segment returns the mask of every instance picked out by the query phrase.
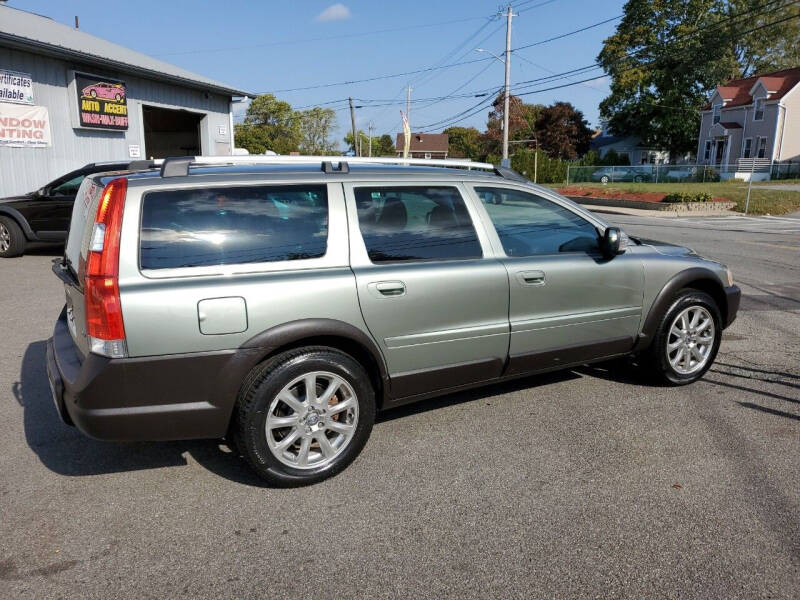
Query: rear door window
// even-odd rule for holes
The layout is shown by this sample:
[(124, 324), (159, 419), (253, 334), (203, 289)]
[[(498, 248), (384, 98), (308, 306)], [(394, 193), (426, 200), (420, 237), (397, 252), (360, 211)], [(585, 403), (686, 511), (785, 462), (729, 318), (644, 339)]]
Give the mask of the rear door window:
[(140, 262), (142, 270), (299, 260), (323, 257), (326, 253), (328, 232), (328, 201), (325, 185), (294, 185), (290, 186), (259, 186), (193, 189), (148, 192), (143, 198), (140, 243)]
[(360, 229), (370, 260), (374, 263), (414, 261), (471, 259), (482, 257), (482, 250), (464, 201), (457, 188), (441, 186), (399, 186), (395, 187), (360, 187), (354, 189)]

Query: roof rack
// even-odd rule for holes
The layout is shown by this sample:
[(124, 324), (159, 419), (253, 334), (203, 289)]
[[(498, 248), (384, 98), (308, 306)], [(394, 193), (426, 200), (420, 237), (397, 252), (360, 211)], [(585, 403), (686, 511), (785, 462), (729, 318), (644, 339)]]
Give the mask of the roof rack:
[(176, 177), (189, 175), (189, 166), (201, 166), (245, 164), (263, 164), (268, 165), (291, 164), (320, 164), (322, 170), (327, 173), (348, 173), (350, 164), (382, 164), (386, 165), (419, 166), (488, 170), (503, 178), (519, 181), (528, 181), (525, 177), (511, 169), (500, 167), (487, 163), (453, 159), (421, 159), (397, 157), (371, 157), (278, 155), (272, 156), (247, 156), (191, 156), (169, 157), (160, 162), (162, 177)]

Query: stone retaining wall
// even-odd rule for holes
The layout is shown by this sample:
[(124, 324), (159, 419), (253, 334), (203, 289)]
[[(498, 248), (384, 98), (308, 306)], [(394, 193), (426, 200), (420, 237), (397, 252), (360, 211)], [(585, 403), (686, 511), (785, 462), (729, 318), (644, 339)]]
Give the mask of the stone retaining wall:
[(598, 198), (583, 196), (577, 197), (569, 196), (569, 199), (580, 204), (585, 204), (599, 206), (604, 206), (661, 211), (690, 212), (717, 212), (721, 214), (726, 213), (735, 207), (735, 202), (691, 202), (687, 203), (679, 202), (650, 202), (618, 199)]

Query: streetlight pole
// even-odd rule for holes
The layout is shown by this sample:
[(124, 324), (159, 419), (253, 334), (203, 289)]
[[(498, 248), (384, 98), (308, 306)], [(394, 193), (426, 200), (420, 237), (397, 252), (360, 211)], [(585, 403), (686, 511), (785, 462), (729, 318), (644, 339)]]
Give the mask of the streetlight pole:
[(506, 38), (505, 63), (504, 109), (503, 132), (503, 142), (501, 166), (506, 167), (510, 167), (510, 162), (508, 153), (509, 133), (510, 81), (511, 34), (512, 22), (513, 15), (510, 3), (507, 8), (507, 25)]
[(374, 124), (373, 121), (369, 121), (368, 127), (369, 137), (369, 148), (368, 153), (369, 151), (369, 157), (372, 157), (372, 133), (374, 128)]
[(349, 101), (349, 105), (351, 117), (351, 121), (353, 138), (353, 148), (354, 156), (359, 156), (358, 147), (358, 142), (356, 124), (355, 115), (355, 111), (352, 97), (348, 99)]

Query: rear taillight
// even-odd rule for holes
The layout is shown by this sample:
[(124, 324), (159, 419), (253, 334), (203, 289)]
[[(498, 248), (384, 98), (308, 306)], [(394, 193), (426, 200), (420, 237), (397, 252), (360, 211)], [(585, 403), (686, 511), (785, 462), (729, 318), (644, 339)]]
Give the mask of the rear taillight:
[(118, 271), (123, 210), (127, 189), (127, 179), (120, 178), (111, 181), (104, 189), (98, 207), (86, 259), (84, 277), (84, 292), (86, 308), (86, 320), (91, 352), (114, 358), (127, 357), (127, 352), (118, 281)]

